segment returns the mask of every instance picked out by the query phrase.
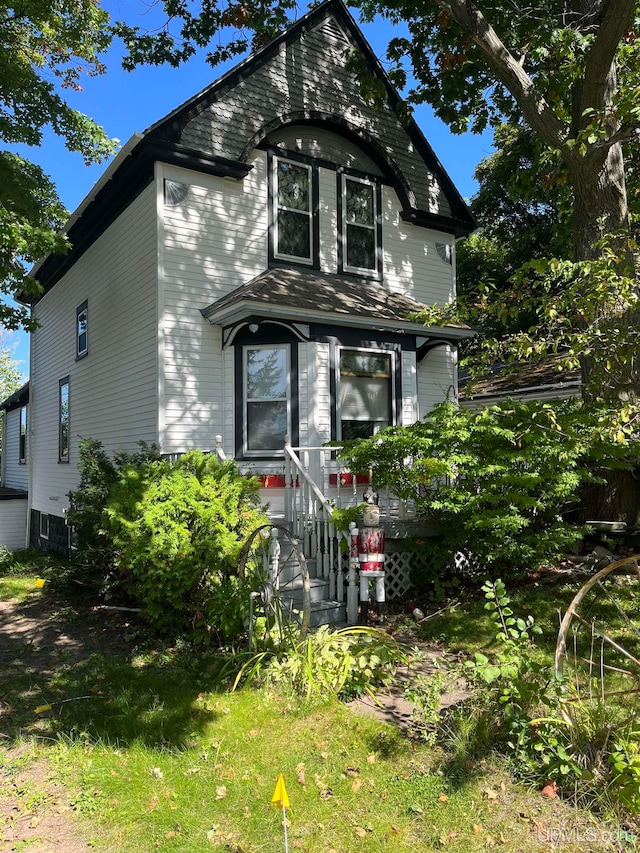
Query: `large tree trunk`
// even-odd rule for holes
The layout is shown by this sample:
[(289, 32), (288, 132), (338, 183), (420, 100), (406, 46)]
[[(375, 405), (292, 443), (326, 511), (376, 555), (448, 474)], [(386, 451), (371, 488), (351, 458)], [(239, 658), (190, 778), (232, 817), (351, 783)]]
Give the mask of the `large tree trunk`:
[(629, 225), (623, 153), (621, 144), (614, 144), (609, 149), (605, 157), (590, 157), (571, 164), (570, 169), (573, 181), (574, 197), (573, 224), (574, 260), (578, 261), (594, 258), (600, 253), (595, 244), (604, 235), (628, 230)]

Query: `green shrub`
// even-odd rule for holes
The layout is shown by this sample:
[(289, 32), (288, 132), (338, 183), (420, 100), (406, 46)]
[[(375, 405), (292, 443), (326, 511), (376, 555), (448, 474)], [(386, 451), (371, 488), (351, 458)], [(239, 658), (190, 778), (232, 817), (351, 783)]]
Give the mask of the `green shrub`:
[(110, 492), (115, 486), (125, 467), (143, 466), (160, 458), (157, 446), (139, 442), (139, 451), (131, 452), (120, 451), (111, 458), (104, 449), (101, 442), (91, 438), (79, 441), (79, 463), (80, 481), (77, 488), (69, 493), (70, 509), (66, 519), (74, 530), (75, 548), (69, 561), (55, 572), (52, 580), (55, 586), (78, 586), (94, 589), (103, 594), (117, 595), (122, 593), (122, 578), (115, 569), (116, 559), (113, 541), (105, 528), (103, 515)]
[(125, 579), (128, 590), (140, 603), (144, 615), (158, 631), (172, 634), (189, 632), (195, 640), (228, 640), (242, 632), (248, 603), (248, 593), (238, 575), (238, 560), (242, 544), (253, 530), (268, 521), (258, 507), (258, 483), (241, 475), (233, 462), (220, 463), (214, 455), (191, 450), (173, 464), (162, 460), (127, 465), (120, 470), (117, 481), (111, 488), (103, 517), (105, 532), (115, 550), (118, 569)]
[(567, 523), (563, 515), (575, 499), (581, 483), (594, 480), (593, 470), (609, 467), (630, 468), (638, 455), (638, 445), (626, 439), (605, 407), (588, 406), (572, 401), (554, 403), (508, 401), (475, 413), (448, 402), (437, 404), (427, 420), (408, 427), (389, 427), (370, 439), (348, 442), (339, 455), (356, 474), (373, 470), (377, 486), (388, 486), (398, 497), (414, 502), (418, 516), (443, 531), (437, 548), (449, 558), (459, 550), (472, 554), (495, 576), (514, 577), (528, 569), (535, 569), (557, 558), (579, 539), (584, 530)]

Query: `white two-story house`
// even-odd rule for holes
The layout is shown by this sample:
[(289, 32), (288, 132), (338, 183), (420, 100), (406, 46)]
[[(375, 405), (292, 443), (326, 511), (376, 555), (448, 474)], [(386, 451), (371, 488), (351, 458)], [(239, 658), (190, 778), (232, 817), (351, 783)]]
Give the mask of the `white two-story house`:
[[(139, 440), (157, 444), (163, 454), (178, 454), (192, 447), (212, 452), (220, 435), (222, 452), (248, 470), (263, 473), (282, 471), (285, 437), (295, 448), (368, 435), (389, 424), (411, 424), (456, 387), (456, 342), (466, 333), (458, 327), (427, 329), (409, 317), (424, 304), (445, 303), (455, 296), (455, 239), (475, 228), (473, 218), (415, 122), (398, 118), (400, 99), (341, 0), (328, 0), (224, 76), (126, 144), (70, 220), (68, 234), (73, 247), (67, 255), (45, 257), (35, 272), (45, 291), (31, 305), (39, 326), (32, 337), (27, 460), (31, 544), (62, 546), (66, 540), (67, 493), (78, 484), (78, 442), (83, 436), (99, 439), (108, 451), (135, 447)], [(347, 57), (355, 49), (386, 88), (386, 102), (379, 108), (364, 100)]]

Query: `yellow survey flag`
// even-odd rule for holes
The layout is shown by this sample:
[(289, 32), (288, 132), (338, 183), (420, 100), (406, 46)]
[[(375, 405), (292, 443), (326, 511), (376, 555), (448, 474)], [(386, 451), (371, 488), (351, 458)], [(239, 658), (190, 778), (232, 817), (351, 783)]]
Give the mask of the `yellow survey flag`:
[(277, 780), (274, 792), (270, 802), (278, 808), (282, 808), (283, 809), (290, 808), (290, 804), (285, 785), (283, 774), (280, 774)]

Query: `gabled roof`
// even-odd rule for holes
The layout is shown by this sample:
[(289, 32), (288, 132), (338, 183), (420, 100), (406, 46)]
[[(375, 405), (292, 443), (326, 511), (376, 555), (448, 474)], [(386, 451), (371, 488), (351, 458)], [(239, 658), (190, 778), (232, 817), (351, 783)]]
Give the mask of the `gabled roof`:
[[(325, 0), (281, 34), (159, 121), (127, 143), (71, 219), (66, 230), (73, 247), (65, 256), (48, 256), (34, 268), (33, 275), (49, 290), (152, 179), (156, 160), (211, 174), (242, 179), (252, 168), (247, 161), (252, 149), (267, 143), (269, 133), (284, 126), (303, 123), (327, 126), (358, 144), (373, 159), (396, 190), (403, 206), (401, 215), (404, 220), (459, 236), (472, 232), (477, 223), (414, 120), (403, 123), (397, 113), (402, 101), (342, 0)], [(356, 79), (347, 62), (347, 48), (358, 48), (371, 72), (383, 83), (387, 102), (377, 109), (359, 95)]]
[(28, 403), (29, 399), (29, 382), (27, 382), (1, 402), (0, 403), (0, 410), (8, 411), (19, 408)]
[(386, 291), (377, 282), (369, 284), (349, 277), (290, 268), (275, 268), (267, 271), (201, 310), (202, 315), (213, 324), (229, 327), (256, 315), (265, 315), (275, 319), (377, 328), (417, 334), (427, 337), (433, 332), (442, 340), (461, 340), (472, 333), (468, 327), (453, 325), (431, 330), (416, 322), (408, 320), (406, 316), (424, 309), (424, 305), (406, 296)]

